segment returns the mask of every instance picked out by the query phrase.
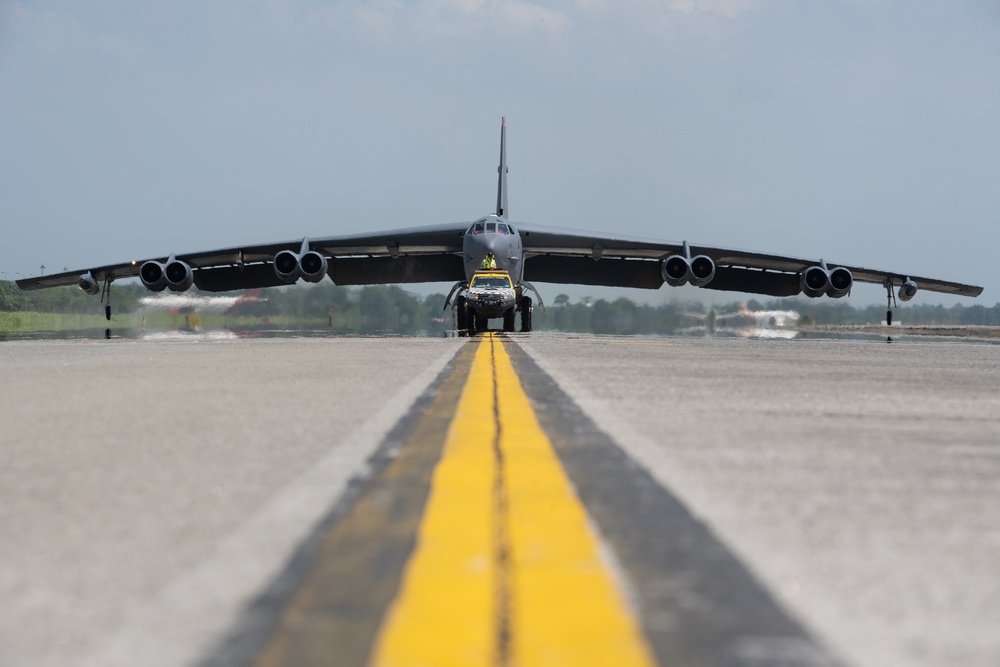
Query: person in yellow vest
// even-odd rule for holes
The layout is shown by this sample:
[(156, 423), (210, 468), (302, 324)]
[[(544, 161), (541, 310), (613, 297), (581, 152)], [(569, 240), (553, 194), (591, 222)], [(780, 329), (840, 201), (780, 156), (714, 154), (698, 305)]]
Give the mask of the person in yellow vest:
[(489, 252), (484, 258), (482, 262), (481, 268), (485, 270), (496, 270), (496, 262), (493, 253)]

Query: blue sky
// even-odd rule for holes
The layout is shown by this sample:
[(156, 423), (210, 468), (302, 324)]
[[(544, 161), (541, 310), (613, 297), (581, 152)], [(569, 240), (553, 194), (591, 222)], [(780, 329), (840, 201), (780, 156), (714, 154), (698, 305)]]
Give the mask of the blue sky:
[[(1000, 280), (994, 265), (1000, 232), (1000, 6), (993, 0), (659, 0), (408, 0), (364, 2), (238, 1), (137, 3), (112, 0), (0, 2), (0, 270), (5, 278), (62, 270), (217, 247), (472, 219), (493, 209), (500, 116), (508, 116), (510, 211), (513, 219), (817, 258), (985, 285), (984, 305), (1000, 300)], [(658, 292), (622, 292), (655, 302), (693, 294), (664, 287)], [(858, 285), (851, 301), (865, 303), (884, 300), (882, 288)], [(924, 293), (919, 301), (975, 303)]]

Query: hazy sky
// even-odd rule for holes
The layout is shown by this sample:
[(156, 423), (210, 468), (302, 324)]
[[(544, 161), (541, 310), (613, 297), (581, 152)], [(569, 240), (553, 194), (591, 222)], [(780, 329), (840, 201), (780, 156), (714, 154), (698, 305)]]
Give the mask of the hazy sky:
[[(984, 285), (987, 291), (977, 302), (991, 306), (1000, 299), (996, 260), (1000, 237), (1000, 5), (994, 0), (577, 0), (216, 1), (132, 2), (115, 0), (0, 2), (0, 273), (9, 278), (113, 262), (235, 245), (473, 219), (494, 209), (500, 116), (508, 116), (510, 211), (512, 219), (818, 258)], [(880, 286), (855, 286), (853, 303), (883, 300)], [(678, 294), (667, 287), (633, 294), (658, 302)], [(924, 292), (918, 301), (977, 303)], [(562, 288), (547, 287), (549, 301)]]

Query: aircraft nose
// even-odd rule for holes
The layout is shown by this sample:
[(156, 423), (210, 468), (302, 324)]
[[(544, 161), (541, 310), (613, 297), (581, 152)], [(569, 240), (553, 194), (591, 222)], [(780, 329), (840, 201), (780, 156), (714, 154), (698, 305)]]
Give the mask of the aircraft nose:
[(507, 245), (505, 241), (501, 239), (496, 235), (481, 234), (473, 238), (473, 253), (474, 258), (481, 260), (487, 253), (492, 252), (498, 261), (502, 258), (506, 260), (507, 252)]

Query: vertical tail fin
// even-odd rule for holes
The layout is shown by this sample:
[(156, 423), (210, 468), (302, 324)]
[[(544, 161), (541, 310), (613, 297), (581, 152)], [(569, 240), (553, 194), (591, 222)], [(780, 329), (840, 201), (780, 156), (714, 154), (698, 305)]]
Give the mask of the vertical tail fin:
[(504, 116), (502, 120), (500, 150), (500, 163), (498, 169), (498, 194), (496, 215), (506, 217), (508, 212), (507, 207), (507, 167), (506, 160), (505, 139), (506, 121)]

